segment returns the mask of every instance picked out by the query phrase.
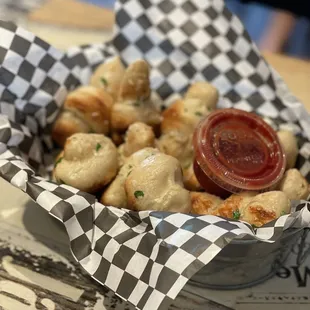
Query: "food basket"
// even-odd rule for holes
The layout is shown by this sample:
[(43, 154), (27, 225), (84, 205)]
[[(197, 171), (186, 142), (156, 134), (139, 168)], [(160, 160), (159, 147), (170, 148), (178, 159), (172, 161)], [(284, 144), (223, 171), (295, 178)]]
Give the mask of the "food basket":
[(137, 59), (143, 58), (150, 64), (152, 88), (164, 107), (180, 96), (192, 81), (207, 80), (219, 89), (221, 97), (219, 107), (232, 107), (257, 113), (274, 127), (292, 130), (299, 138), (299, 154), (297, 167), (309, 181), (310, 171), (310, 117), (300, 102), (290, 92), (280, 77), (264, 59), (237, 17), (230, 13), (222, 0), (173, 1), (169, 0), (121, 0), (116, 2), (116, 23), (114, 38), (108, 43), (69, 48), (66, 53), (59, 51), (31, 33), (8, 22), (0, 22), (0, 92), (1, 96), (0, 135), (0, 173), (3, 178), (29, 195), (37, 204), (63, 223), (67, 231), (73, 256), (91, 277), (140, 309), (167, 309), (188, 281), (194, 284), (219, 289), (232, 289), (256, 284), (270, 277), (284, 261), (290, 248), (310, 226), (309, 201), (294, 201), (291, 215), (284, 215), (258, 229), (253, 229), (249, 224), (235, 220), (229, 220), (215, 216), (198, 216), (187, 214), (149, 211), (137, 212), (101, 205), (95, 197), (64, 184), (55, 184), (47, 179), (52, 167), (55, 146), (51, 138), (51, 129), (67, 94), (81, 84), (87, 84), (93, 70), (101, 63), (118, 54), (126, 65)]

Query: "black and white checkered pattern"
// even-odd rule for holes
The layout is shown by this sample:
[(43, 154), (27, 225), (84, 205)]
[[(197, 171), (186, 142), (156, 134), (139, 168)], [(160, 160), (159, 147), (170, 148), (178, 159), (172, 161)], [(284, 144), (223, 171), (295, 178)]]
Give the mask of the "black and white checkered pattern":
[(244, 234), (261, 241), (270, 243), (282, 237), (284, 229), (291, 228), (302, 229), (310, 226), (309, 202), (300, 202), (296, 212), (284, 216), (254, 231), (248, 224), (212, 216), (196, 216), (184, 214), (160, 212), (134, 212), (102, 205), (97, 202), (95, 197), (67, 185), (58, 185), (42, 178), (45, 158), (51, 148), (49, 130), (68, 91), (80, 84), (85, 84), (96, 66), (117, 53), (127, 65), (137, 58), (145, 58), (151, 66), (151, 80), (154, 91), (164, 99), (165, 106), (182, 93), (192, 81), (208, 80), (221, 91), (221, 107), (231, 106), (260, 114), (276, 129), (285, 128), (294, 131), (299, 138), (300, 149), (297, 167), (310, 180), (310, 117), (302, 105), (288, 90), (281, 78), (264, 60), (237, 18), (226, 9), (222, 0), (175, 1), (171, 0), (119, 0), (116, 7), (116, 29), (114, 39), (106, 44), (98, 44), (72, 48), (63, 54), (30, 33), (9, 23), (0, 22), (0, 106), (1, 110), (0, 121), (0, 175), (13, 185), (24, 191), (36, 202), (64, 224), (67, 230), (73, 255), (94, 279), (113, 290), (117, 295), (143, 310), (166, 309), (188, 280), (219, 253), (232, 239)]
[(8, 22), (0, 22), (0, 35), (1, 39), (0, 50), (0, 57), (1, 65), (0, 69), (1, 81), (0, 89), (1, 113), (8, 115), (11, 120), (26, 126), (35, 134), (39, 134), (39, 128), (44, 128), (55, 120), (58, 111), (68, 91), (79, 84), (79, 80), (75, 77), (77, 73), (75, 70), (76, 65), (71, 62), (65, 54), (54, 48), (31, 33)]
[(117, 28), (113, 43), (125, 61), (129, 63), (138, 58), (144, 58), (152, 65), (153, 85), (169, 103), (170, 97), (185, 90), (190, 82), (206, 79), (219, 89), (222, 95), (229, 104), (244, 110), (268, 113), (272, 117), (277, 117), (285, 107), (274, 91), (275, 86), (271, 71), (244, 29), (238, 18), (230, 13), (221, 0), (211, 1), (180, 1), (162, 0), (153, 5), (154, 1), (119, 1), (117, 5)]
[[(67, 55), (51, 46), (33, 34), (9, 22), (0, 21), (0, 75), (1, 79), (0, 88), (0, 113), (7, 115), (10, 120), (18, 124), (25, 125), (36, 138), (33, 139), (36, 145), (41, 144), (40, 149), (45, 149), (49, 151), (55, 147), (49, 134), (51, 125), (56, 118), (60, 108), (68, 91), (76, 87), (80, 84), (79, 75), (79, 67), (70, 61)], [(41, 161), (42, 164), (40, 172), (45, 174), (43, 166), (47, 165), (47, 161)], [(37, 146), (26, 146), (32, 150)], [(38, 149), (34, 153), (39, 154)]]

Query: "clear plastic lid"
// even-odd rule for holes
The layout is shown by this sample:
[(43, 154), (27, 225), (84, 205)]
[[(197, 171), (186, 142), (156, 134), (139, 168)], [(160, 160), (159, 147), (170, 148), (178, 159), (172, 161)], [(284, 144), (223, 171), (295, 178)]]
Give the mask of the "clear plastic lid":
[(273, 187), (282, 177), (285, 170), (286, 158), (276, 133), (265, 121), (255, 114), (236, 109), (222, 109), (214, 112), (200, 122), (195, 131), (193, 141), (195, 153), (195, 160), (207, 178), (211, 180), (224, 189), (230, 192), (237, 192), (248, 190), (262, 191)]

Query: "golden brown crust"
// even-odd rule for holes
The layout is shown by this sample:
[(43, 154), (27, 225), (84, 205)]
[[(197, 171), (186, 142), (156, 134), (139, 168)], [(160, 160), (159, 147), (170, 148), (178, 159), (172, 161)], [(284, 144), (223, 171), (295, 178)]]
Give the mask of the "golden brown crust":
[(129, 209), (127, 203), (127, 198), (126, 193), (124, 189), (123, 190), (124, 186), (122, 183), (121, 191), (116, 194), (113, 192), (112, 191), (110, 187), (108, 187), (108, 189), (103, 192), (100, 198), (100, 201), (103, 205), (108, 206), (112, 206), (116, 208), (125, 208)]
[(105, 62), (97, 67), (91, 78), (90, 83), (93, 86), (97, 88), (104, 88), (112, 97), (115, 102), (118, 96), (119, 91), (122, 80), (125, 73), (125, 68), (121, 61), (119, 57), (114, 57), (111, 61)]
[(234, 219), (240, 219), (235, 217), (236, 211), (238, 214), (242, 211), (239, 211), (246, 206), (257, 193), (253, 192), (245, 192), (238, 194), (234, 194), (232, 195), (228, 198), (220, 205), (219, 204), (218, 208), (211, 214), (227, 218)]
[(211, 111), (202, 100), (195, 98), (188, 98), (184, 99), (180, 99), (176, 101), (162, 113), (163, 120), (161, 126), (162, 134), (166, 134), (170, 132), (176, 130), (182, 132), (182, 134), (191, 135), (193, 134), (195, 128), (201, 119), (209, 114)]
[(185, 95), (183, 99), (178, 99), (171, 105), (162, 113), (163, 119), (161, 126), (162, 134), (166, 133), (172, 130), (180, 130), (185, 133), (192, 134), (196, 125), (202, 117), (208, 115), (211, 111), (215, 109), (218, 101), (219, 95), (217, 89), (210, 84), (206, 82), (194, 82), (190, 87)]
[(125, 72), (116, 104), (113, 106), (111, 116), (111, 124), (114, 131), (124, 133), (131, 124), (135, 122), (142, 122), (153, 127), (157, 126), (161, 121), (161, 117), (159, 112), (153, 103), (150, 97), (151, 92), (150, 85), (148, 64), (142, 60), (138, 60), (130, 65)]
[(53, 139), (61, 146), (63, 146), (67, 138), (76, 133), (86, 133), (90, 132), (106, 134), (109, 134), (110, 124), (111, 110), (113, 103), (112, 97), (103, 89), (96, 88), (92, 86), (81, 86), (70, 93), (67, 97), (62, 110), (53, 127), (52, 134)]
[(261, 193), (252, 198), (248, 204), (241, 207), (240, 212), (241, 214), (240, 219), (258, 227), (259, 227), (267, 223), (280, 217), (281, 215), (290, 213), (290, 201), (285, 193), (278, 191), (271, 191), (269, 192)]
[(113, 130), (120, 133), (124, 133), (132, 123), (137, 122), (142, 122), (146, 124), (155, 128), (160, 124), (161, 118), (160, 114), (155, 107), (151, 102), (147, 103), (141, 103), (141, 101), (139, 106), (135, 106), (133, 102), (129, 102), (125, 103), (117, 103), (113, 106), (111, 116), (111, 123)]
[(176, 130), (180, 129), (183, 125), (182, 118), (182, 112), (184, 108), (184, 105), (183, 100), (179, 99), (172, 104), (165, 110), (161, 113), (163, 118), (161, 124), (161, 133), (164, 134), (170, 132), (168, 131)]
[(189, 168), (185, 169), (183, 167), (183, 178), (184, 186), (187, 190), (194, 191), (202, 191), (203, 189), (197, 179), (193, 169), (193, 165), (191, 164)]
[(281, 216), (282, 212), (289, 213), (289, 203), (286, 195), (281, 192), (274, 191), (272, 192), (267, 192), (262, 194), (258, 194), (254, 192), (246, 192), (231, 195), (230, 197), (223, 201), (219, 197), (211, 195), (207, 193), (195, 192), (191, 192), (192, 208), (192, 213), (202, 215), (206, 214), (220, 216), (229, 219), (242, 220), (259, 227)]
[(135, 122), (140, 120), (137, 112), (135, 107), (131, 105), (128, 105), (116, 103), (113, 107), (112, 109), (111, 118), (111, 125), (113, 129), (114, 132), (125, 133), (125, 132), (130, 125)]
[(252, 220), (250, 224), (254, 225), (257, 227), (259, 227), (277, 218), (276, 212), (272, 210), (269, 210), (265, 208), (263, 207), (265, 206), (252, 204), (248, 206), (248, 213), (251, 214)]
[(194, 99), (198, 99), (204, 102), (207, 106), (209, 110), (211, 110), (215, 109), (219, 98), (219, 94), (217, 88), (216, 88), (209, 83), (207, 82), (194, 82), (196, 83), (192, 84), (185, 95), (185, 99), (189, 99), (190, 98)]
[(125, 142), (123, 146), (124, 157), (128, 157), (135, 152), (140, 150), (144, 148), (151, 147), (153, 148), (155, 143), (155, 135), (151, 126), (146, 125), (145, 123), (139, 122), (135, 122), (128, 127), (125, 138)]
[(86, 133), (90, 131), (91, 130), (89, 126), (81, 119), (75, 116), (75, 115), (68, 111), (62, 111), (59, 116), (56, 120), (53, 127), (52, 133), (52, 137), (55, 142), (60, 146), (64, 146), (65, 143), (67, 138), (74, 134), (79, 132)]
[(72, 92), (68, 96), (66, 100), (64, 105), (64, 109), (70, 111), (75, 114), (86, 122), (91, 128), (94, 132), (99, 133), (107, 134), (109, 132), (109, 128), (111, 109), (113, 104), (113, 100), (111, 96), (103, 89), (99, 89), (91, 86), (83, 86)]
[(192, 206), (191, 213), (195, 214), (204, 215), (213, 214), (215, 209), (222, 203), (222, 199), (216, 196), (209, 194), (205, 192), (192, 192), (190, 193), (191, 197), (191, 202)]
[(139, 60), (132, 63), (127, 69), (125, 73), (121, 84), (118, 98), (118, 102), (121, 102), (129, 100), (138, 100), (142, 101), (148, 99), (151, 93), (149, 75), (150, 73), (148, 64), (143, 60)]
[(241, 204), (241, 203), (244, 198), (240, 196), (234, 195), (233, 195), (223, 202), (225, 203), (220, 205), (218, 209), (213, 212), (213, 215), (216, 215), (221, 216), (227, 218), (233, 218), (233, 214), (237, 209), (238, 211)]

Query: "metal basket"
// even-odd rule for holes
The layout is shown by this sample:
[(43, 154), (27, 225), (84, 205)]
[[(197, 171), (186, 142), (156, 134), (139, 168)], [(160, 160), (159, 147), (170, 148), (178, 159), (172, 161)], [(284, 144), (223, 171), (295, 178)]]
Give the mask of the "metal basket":
[(193, 276), (189, 283), (190, 284), (216, 290), (233, 290), (242, 289), (257, 285), (273, 277), (285, 262), (289, 255), (293, 247), (300, 240), (298, 248), (297, 263), (298, 266), (302, 264), (310, 253), (310, 249), (304, 250), (305, 241), (310, 230), (308, 227), (303, 230), (293, 229), (288, 229), (285, 233), (282, 238), (273, 243), (264, 243), (256, 240), (244, 238), (239, 240), (234, 240), (221, 251), (210, 263), (200, 270), (197, 274)]

